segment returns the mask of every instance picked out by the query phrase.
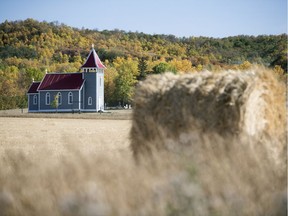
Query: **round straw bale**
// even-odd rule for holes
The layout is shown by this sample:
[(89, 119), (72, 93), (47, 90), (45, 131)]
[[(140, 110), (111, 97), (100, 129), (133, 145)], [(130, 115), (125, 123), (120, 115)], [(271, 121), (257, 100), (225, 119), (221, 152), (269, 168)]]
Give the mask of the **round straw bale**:
[[(232, 137), (246, 135), (260, 140), (264, 137), (277, 138), (282, 148), (285, 135), (285, 86), (274, 76), (272, 71), (262, 67), (256, 67), (246, 71), (225, 71), (214, 73), (208, 71), (199, 73), (180, 75), (175, 75), (171, 73), (167, 73), (162, 75), (152, 75), (138, 85), (134, 97), (133, 122), (131, 132), (131, 147), (134, 155), (149, 153), (154, 149), (169, 149), (169, 140), (177, 140), (177, 145), (188, 144), (194, 144), (196, 139), (208, 133), (216, 134), (222, 137)], [(182, 142), (184, 136), (186, 142)]]

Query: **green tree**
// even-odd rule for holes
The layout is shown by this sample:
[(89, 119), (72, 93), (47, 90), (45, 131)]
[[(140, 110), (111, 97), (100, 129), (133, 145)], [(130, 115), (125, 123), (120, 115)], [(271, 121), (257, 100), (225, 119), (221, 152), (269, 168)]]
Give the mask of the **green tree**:
[(138, 69), (139, 75), (137, 76), (137, 80), (144, 80), (146, 78), (147, 74), (147, 69), (148, 65), (146, 61), (146, 58), (142, 57), (141, 57), (138, 62)]
[(126, 60), (123, 58), (119, 58), (117, 57), (113, 63), (113, 64), (116, 69), (118, 73), (118, 75), (115, 80), (115, 95), (118, 101), (120, 101), (123, 107), (126, 103), (131, 103), (132, 98), (134, 91), (135, 84), (137, 83), (136, 77), (138, 73), (137, 68), (137, 62), (133, 61), (130, 57)]
[(109, 107), (110, 106), (116, 102), (116, 98), (115, 89), (116, 89), (115, 82), (116, 78), (118, 75), (118, 73), (115, 68), (109, 65), (108, 66), (108, 61), (105, 62), (106, 67), (104, 79), (104, 93), (105, 103), (107, 103)]
[(167, 63), (165, 62), (160, 62), (160, 63), (153, 67), (152, 69), (154, 74), (161, 74), (165, 72), (171, 72), (176, 73), (176, 69)]
[(28, 107), (28, 100), (26, 95), (20, 95), (16, 97), (17, 105), (18, 108), (22, 109), (22, 113), (23, 113), (23, 109), (26, 107)]
[(52, 107), (57, 110), (55, 111), (58, 112), (59, 102), (59, 96), (57, 93), (54, 97), (53, 102), (52, 100), (51, 107)]

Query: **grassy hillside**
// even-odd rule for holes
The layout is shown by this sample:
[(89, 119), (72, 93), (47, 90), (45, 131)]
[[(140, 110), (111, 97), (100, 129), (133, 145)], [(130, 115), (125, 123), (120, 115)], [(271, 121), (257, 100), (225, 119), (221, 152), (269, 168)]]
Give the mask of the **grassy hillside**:
[[(7, 109), (27, 106), (25, 94), (33, 78), (40, 81), (46, 72), (76, 72), (83, 63), (89, 52), (91, 44), (95, 44), (95, 48), (103, 62), (107, 65), (105, 84), (105, 102), (111, 105), (130, 102), (136, 82), (153, 73), (161, 73), (167, 71), (178, 73), (196, 72), (205, 69), (215, 71), (225, 68), (237, 68), (246, 67), (251, 63), (261, 64), (275, 68), (282, 73), (287, 70), (287, 45), (287, 35), (269, 35), (249, 36), (241, 35), (233, 37), (221, 38), (194, 37), (184, 38), (178, 38), (172, 35), (152, 35), (136, 32), (127, 32), (116, 29), (112, 31), (105, 30), (103, 31), (73, 28), (57, 22), (41, 22), (31, 19), (21, 21), (6, 21), (0, 24), (0, 109)], [(123, 86), (124, 82), (128, 86)]]

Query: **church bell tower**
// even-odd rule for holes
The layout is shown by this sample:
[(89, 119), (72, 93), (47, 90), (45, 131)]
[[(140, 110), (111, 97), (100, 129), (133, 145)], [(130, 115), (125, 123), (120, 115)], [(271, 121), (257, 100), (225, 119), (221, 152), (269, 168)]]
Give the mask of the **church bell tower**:
[(104, 69), (106, 68), (101, 61), (94, 48), (94, 45), (92, 44), (91, 50), (85, 62), (82, 66), (81, 69), (82, 74), (83, 72), (83, 77), (85, 81), (84, 97), (84, 101), (83, 101), (85, 109), (87, 109), (93, 111), (103, 111), (104, 109)]

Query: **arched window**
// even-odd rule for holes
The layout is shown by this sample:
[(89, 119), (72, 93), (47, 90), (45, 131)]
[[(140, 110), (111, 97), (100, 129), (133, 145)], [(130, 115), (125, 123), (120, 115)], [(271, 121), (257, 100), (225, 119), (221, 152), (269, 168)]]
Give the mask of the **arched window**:
[(88, 105), (92, 105), (92, 97), (88, 97)]
[(70, 92), (68, 94), (68, 104), (72, 104), (73, 102), (73, 94), (74, 93)]
[(61, 105), (62, 103), (62, 96), (61, 92), (59, 92), (57, 93), (58, 99), (58, 105)]
[(46, 105), (50, 105), (50, 93), (48, 93), (50, 92), (46, 93), (45, 99)]
[(36, 94), (35, 96), (34, 94), (33, 99), (33, 105), (37, 105), (37, 99), (38, 99)]

